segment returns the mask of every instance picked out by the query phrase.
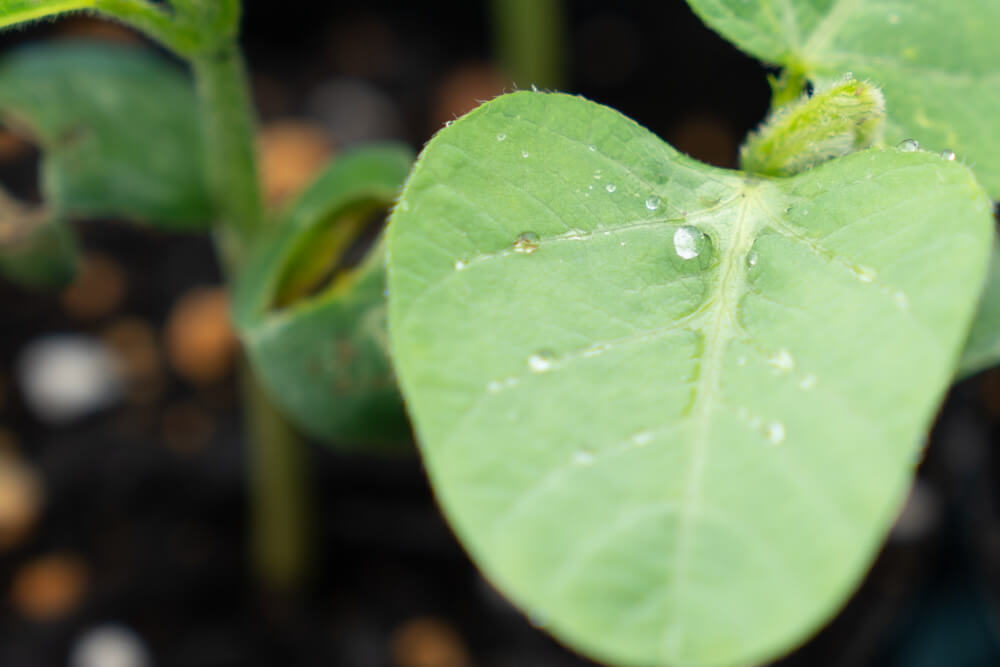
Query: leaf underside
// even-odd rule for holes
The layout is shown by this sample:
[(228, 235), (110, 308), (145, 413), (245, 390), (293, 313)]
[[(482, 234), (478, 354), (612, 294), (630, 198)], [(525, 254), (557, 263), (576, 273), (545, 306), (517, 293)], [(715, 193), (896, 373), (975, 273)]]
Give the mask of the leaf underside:
[(1000, 139), (995, 127), (1000, 113), (1000, 40), (996, 39), (995, 28), (1000, 22), (1000, 4), (994, 0), (797, 0), (687, 0), (708, 25), (747, 52), (763, 60), (793, 68), (817, 83), (832, 80), (850, 71), (859, 79), (869, 79), (884, 90), (889, 115), (885, 138), (893, 144), (910, 137), (935, 150), (951, 149), (975, 171), (978, 178), (995, 199), (1000, 197)]
[(457, 121), (430, 141), (409, 179), (388, 231), (390, 341), (394, 362), (435, 491), (458, 536), (490, 579), (559, 638), (581, 651), (616, 664), (732, 664), (767, 658), (800, 643), (836, 610), (869, 565), (907, 490), (918, 442), (950, 377), (986, 270), (990, 224), (989, 201), (966, 168), (930, 153), (869, 150), (830, 162), (793, 178), (768, 180), (697, 164), (616, 111), (570, 96), (525, 92), (502, 96)]

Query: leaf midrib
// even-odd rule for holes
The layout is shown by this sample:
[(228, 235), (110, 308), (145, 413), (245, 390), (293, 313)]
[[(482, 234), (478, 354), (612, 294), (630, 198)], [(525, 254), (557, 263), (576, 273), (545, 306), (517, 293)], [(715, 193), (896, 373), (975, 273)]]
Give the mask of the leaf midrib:
[(678, 519), (677, 552), (671, 584), (674, 588), (672, 606), (668, 613), (663, 642), (664, 656), (671, 664), (680, 658), (684, 626), (677, 621), (685, 616), (679, 606), (684, 595), (682, 588), (686, 581), (695, 524), (699, 509), (713, 416), (721, 390), (720, 383), (725, 355), (729, 345), (741, 332), (736, 317), (737, 306), (746, 289), (746, 257), (759, 232), (761, 216), (752, 216), (749, 210), (754, 201), (751, 188), (744, 184), (742, 195), (743, 200), (731, 225), (719, 234), (720, 254), (719, 277), (713, 286), (708, 300), (710, 305), (705, 312), (705, 338), (703, 358), (691, 410), (693, 430), (691, 440), (691, 450)]

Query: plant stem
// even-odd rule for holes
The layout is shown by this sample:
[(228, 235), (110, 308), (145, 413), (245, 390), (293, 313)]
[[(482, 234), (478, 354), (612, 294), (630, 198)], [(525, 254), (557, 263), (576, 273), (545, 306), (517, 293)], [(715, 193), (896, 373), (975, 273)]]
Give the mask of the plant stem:
[(300, 587), (308, 571), (310, 547), (309, 491), (305, 482), (308, 478), (304, 444), (286, 419), (279, 413), (254, 376), (248, 364), (244, 362), (241, 372), (241, 385), (248, 442), (248, 457), (252, 526), (252, 564), (259, 581), (272, 592), (293, 593)]
[(496, 51), (502, 65), (518, 87), (537, 86), (548, 90), (565, 86), (565, 50), (566, 46), (564, 8), (563, 0), (492, 0), (493, 18)]
[[(304, 443), (292, 427), (277, 411), (244, 361), (241, 370), (241, 385), (247, 441), (251, 505), (252, 559), (259, 581), (274, 592), (291, 593), (300, 585), (306, 575), (309, 546), (307, 512), (308, 489), (304, 463)], [(205, 143), (207, 176), (218, 210), (217, 243), (231, 283), (235, 278), (252, 242), (262, 229), (262, 210), (255, 154), (255, 124), (243, 61), (235, 42), (217, 52), (192, 56), (192, 64), (200, 103)]]
[(262, 212), (255, 153), (255, 121), (250, 100), (244, 65), (237, 46), (233, 43), (216, 53), (194, 56), (191, 61), (200, 103), (206, 154), (205, 163), (210, 189), (218, 206), (220, 242), (223, 258), (228, 271), (232, 274), (239, 267), (250, 243), (261, 227)]

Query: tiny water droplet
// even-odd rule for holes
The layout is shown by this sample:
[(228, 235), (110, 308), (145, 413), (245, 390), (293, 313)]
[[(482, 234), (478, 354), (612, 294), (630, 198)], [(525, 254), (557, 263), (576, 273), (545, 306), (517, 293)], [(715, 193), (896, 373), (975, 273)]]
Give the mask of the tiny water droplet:
[(758, 252), (753, 251), (748, 254), (747, 259), (747, 263), (749, 267), (753, 267), (757, 265), (759, 260)]
[(852, 273), (862, 282), (867, 283), (871, 283), (877, 278), (877, 272), (873, 268), (865, 266), (860, 266), (851, 269)]
[(951, 150), (947, 149), (942, 151), (940, 155), (944, 159), (948, 161), (956, 161), (956, 154)]
[(800, 388), (804, 390), (808, 390), (814, 387), (816, 383), (816, 379), (815, 375), (809, 374), (800, 379), (799, 384)]
[(534, 92), (539, 92), (539, 90), (536, 84), (532, 83), (531, 86), (531, 90)]
[(588, 150), (592, 152), (595, 152), (596, 150), (596, 146), (592, 144), (588, 145)]
[(921, 150), (921, 146), (916, 140), (912, 139), (905, 139), (897, 145), (897, 149), (903, 152), (915, 152)]
[(522, 151), (521, 154), (522, 158), (528, 158), (530, 155), (531, 154), (527, 151)]
[(605, 188), (608, 193), (614, 193), (617, 189), (616, 185), (612, 184), (608, 183)]
[(499, 381), (490, 381), (487, 385), (487, 391), (491, 393), (496, 393), (500, 391), (503, 387), (503, 383)]
[(534, 252), (538, 248), (540, 241), (538, 234), (528, 231), (519, 235), (515, 241), (514, 246), (514, 251), (519, 253), (530, 254)]
[(739, 356), (736, 361), (737, 365), (740, 366), (745, 366), (747, 362), (747, 358), (744, 356)]
[(685, 260), (692, 259), (699, 256), (698, 242), (703, 234), (694, 227), (686, 226), (680, 226), (674, 233), (673, 240), (675, 251), (678, 256)]
[(467, 261), (460, 258), (455, 261), (454, 266), (455, 270), (458, 271), (465, 269), (468, 265)]
[(594, 461), (594, 455), (590, 452), (586, 450), (579, 450), (573, 454), (573, 463), (580, 465), (591, 465)]
[(502, 142), (503, 141), (507, 138), (506, 134), (501, 132), (496, 135), (496, 138), (498, 142)]
[(894, 292), (893, 298), (896, 305), (900, 310), (906, 311), (909, 307), (909, 303), (906, 294), (900, 291)]
[(553, 359), (553, 354), (547, 350), (543, 350), (531, 355), (528, 359), (528, 365), (531, 370), (538, 373), (545, 372), (551, 370), (554, 364)]
[(601, 177), (601, 171), (596, 169), (593, 175), (593, 178), (599, 180)]
[(780, 422), (773, 422), (768, 424), (765, 430), (765, 436), (770, 444), (776, 445), (780, 444), (785, 440), (786, 434), (785, 426)]
[(660, 204), (660, 199), (656, 196), (649, 196), (645, 201), (645, 205), (648, 210), (653, 211), (659, 208)]
[(644, 446), (648, 444), (652, 441), (653, 435), (650, 431), (642, 431), (642, 432), (635, 434), (632, 439), (634, 443), (638, 446)]
[(768, 359), (768, 363), (776, 370), (774, 371), (783, 373), (792, 371), (795, 366), (795, 361), (787, 349), (782, 348)]
[(449, 120), (444, 123), (445, 128), (446, 127), (450, 127), (452, 125), (454, 121), (453, 120)]

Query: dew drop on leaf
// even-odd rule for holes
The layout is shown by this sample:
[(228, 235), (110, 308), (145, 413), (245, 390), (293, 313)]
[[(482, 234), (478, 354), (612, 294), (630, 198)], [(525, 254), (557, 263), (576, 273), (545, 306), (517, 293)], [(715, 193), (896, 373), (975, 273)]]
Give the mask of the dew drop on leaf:
[(794, 369), (795, 365), (795, 361), (787, 349), (781, 349), (768, 359), (768, 363), (778, 372), (788, 372)]
[(502, 142), (503, 141), (507, 138), (506, 134), (501, 132), (496, 135), (496, 138), (498, 142)]
[(529, 231), (523, 233), (518, 236), (514, 243), (514, 251), (519, 253), (530, 254), (534, 252), (538, 248), (540, 240), (538, 234)]
[(455, 270), (458, 271), (465, 269), (468, 265), (468, 262), (465, 260), (460, 258), (455, 261), (454, 266)]
[(753, 267), (757, 265), (759, 260), (758, 252), (752, 251), (747, 257), (747, 263), (749, 267)]
[(781, 443), (785, 440), (786, 434), (785, 426), (780, 422), (773, 422), (768, 424), (765, 430), (765, 436), (770, 444), (776, 445)]
[(606, 191), (609, 193), (613, 193), (617, 190), (616, 185), (610, 183), (606, 185)]
[(948, 161), (954, 161), (956, 158), (956, 154), (951, 150), (947, 149), (942, 151), (940, 155), (944, 159)]
[(905, 139), (897, 145), (897, 149), (903, 152), (913, 152), (921, 150), (921, 146), (916, 140), (912, 139)]
[(804, 390), (808, 390), (814, 387), (816, 383), (816, 379), (815, 375), (809, 374), (803, 377), (802, 377), (798, 384), (800, 388)]
[(683, 259), (688, 260), (699, 256), (698, 242), (703, 234), (695, 228), (688, 226), (681, 226), (674, 232), (673, 241), (676, 254)]
[(528, 158), (530, 155), (531, 154), (527, 151), (522, 151), (521, 156), (522, 154), (522, 158)]
[(531, 355), (528, 359), (528, 365), (531, 370), (538, 373), (549, 371), (553, 368), (553, 354), (547, 350), (543, 350)]
[(653, 211), (658, 209), (660, 205), (660, 201), (658, 197), (654, 196), (649, 196), (645, 201), (645, 205), (648, 210)]

